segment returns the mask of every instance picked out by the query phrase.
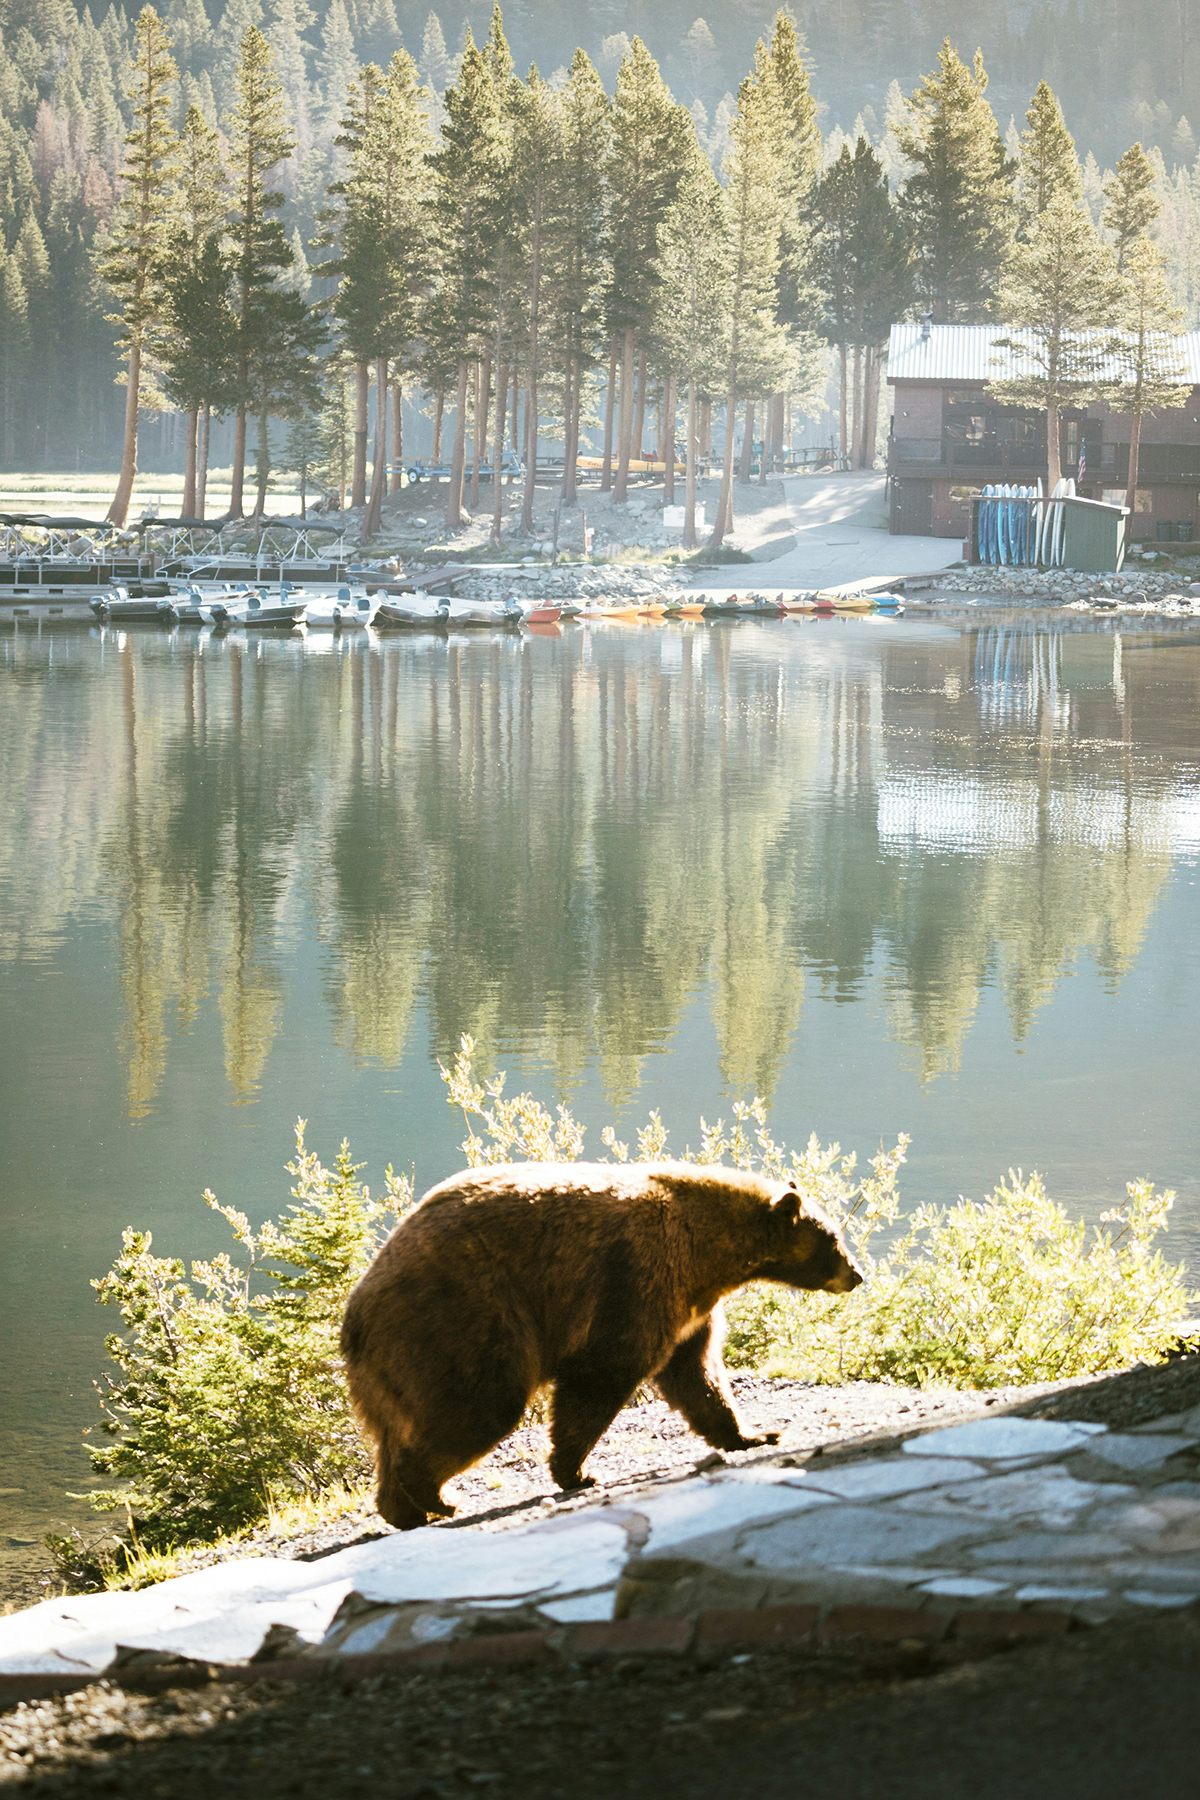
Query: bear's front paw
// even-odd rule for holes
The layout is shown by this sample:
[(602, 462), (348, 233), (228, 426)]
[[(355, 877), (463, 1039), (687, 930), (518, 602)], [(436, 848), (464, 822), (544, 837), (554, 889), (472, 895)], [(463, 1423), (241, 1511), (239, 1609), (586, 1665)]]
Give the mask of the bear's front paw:
[(593, 1477), (576, 1473), (565, 1478), (557, 1475), (555, 1477), (563, 1493), (571, 1493), (597, 1486), (597, 1482)]
[(777, 1432), (767, 1432), (758, 1435), (741, 1437), (736, 1447), (742, 1449), (777, 1444), (781, 1435)]

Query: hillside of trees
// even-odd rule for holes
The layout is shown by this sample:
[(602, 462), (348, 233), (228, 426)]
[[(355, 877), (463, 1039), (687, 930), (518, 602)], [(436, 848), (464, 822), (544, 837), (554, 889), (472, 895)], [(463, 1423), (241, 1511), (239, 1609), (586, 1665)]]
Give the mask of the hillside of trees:
[(548, 433), (567, 451), (603, 445), (619, 495), (631, 455), (653, 440), (712, 443), (714, 413), (781, 449), (787, 422), (822, 407), (830, 347), (839, 376), (842, 451), (869, 462), (887, 324), (918, 307), (946, 320), (995, 316), (1049, 201), (1047, 169), (1103, 253), (1123, 256), (1121, 206), (1154, 249), (1142, 286), (1163, 321), (1200, 319), (1200, 165), (1187, 111), (1200, 45), (1186, 0), (1145, 0), (1134, 20), (1109, 0), (1078, 0), (1067, 8), (827, 0), (780, 14), (748, 0), (712, 0), (703, 18), (674, 0), (511, 0), (502, 17), (487, 0), (431, 8), (417, 0), (331, 0), (319, 13), (304, 0), (169, 0), (152, 31), (120, 7), (78, 11), (66, 0), (0, 0), (0, 467), (115, 468), (140, 432), (142, 466), (187, 468), (189, 505), (202, 504), (206, 460), (233, 455), (236, 512), (261, 504), (273, 460), (377, 512), (402, 422), (459, 467), (451, 508), (501, 436), (523, 453)]

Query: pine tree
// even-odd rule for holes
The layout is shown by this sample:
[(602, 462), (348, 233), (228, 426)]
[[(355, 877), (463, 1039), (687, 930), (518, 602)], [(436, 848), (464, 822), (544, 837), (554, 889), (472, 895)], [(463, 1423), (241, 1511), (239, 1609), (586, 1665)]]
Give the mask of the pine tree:
[(202, 0), (170, 0), (165, 17), (165, 23), (172, 40), (176, 59), (190, 71), (196, 73), (206, 66), (212, 50), (213, 32)]
[(1142, 420), (1147, 409), (1179, 403), (1190, 379), (1179, 355), (1178, 338), (1186, 317), (1176, 301), (1165, 271), (1162, 254), (1143, 232), (1125, 246), (1124, 291), (1117, 356), (1120, 373), (1120, 384), (1106, 397), (1112, 405), (1131, 414), (1130, 452), (1125, 503), (1132, 517), (1136, 500)]
[[(659, 235), (657, 308), (654, 329), (656, 357), (670, 377), (686, 385), (686, 484), (684, 546), (690, 550), (696, 546), (696, 482), (698, 447), (698, 409), (701, 396), (719, 393), (725, 375), (733, 272), (733, 258), (721, 187), (709, 163), (696, 150), (662, 223)], [(673, 466), (674, 444), (668, 431), (665, 451)]]
[(397, 22), (393, 0), (360, 0), (359, 11), (361, 26), (358, 41), (359, 53), (363, 60), (370, 60), (381, 66), (387, 65), (395, 51), (401, 47), (401, 37)]
[(364, 528), (365, 536), (377, 529), (385, 486), (389, 363), (411, 366), (430, 261), (427, 218), (431, 137), (424, 105), (428, 92), (419, 85), (416, 66), (403, 49), (393, 57), (386, 76), (370, 82), (376, 98), (352, 159), (345, 183), (340, 257), (335, 266), (343, 277), (332, 309), (347, 350), (357, 363), (374, 363), (376, 384), (376, 450), (374, 478)]
[(17, 455), (17, 421), (20, 416), (27, 372), (29, 345), (28, 301), (16, 254), (6, 252), (0, 235), (0, 462), (11, 467)]
[(898, 149), (913, 165), (901, 202), (915, 246), (918, 288), (937, 321), (972, 321), (985, 316), (995, 296), (1010, 246), (1012, 215), (1011, 169), (992, 109), (986, 99), (987, 78), (980, 51), (968, 70), (947, 39), (940, 50), (938, 70), (928, 75), (907, 102), (908, 125), (896, 133)]
[(301, 518), (307, 517), (307, 495), (309, 485), (321, 459), (323, 438), (321, 417), (306, 409), (297, 412), (290, 422), (284, 448), (285, 468), (295, 473), (300, 482)]
[[(769, 50), (769, 70), (775, 86), (783, 134), (779, 156), (787, 194), (780, 235), (777, 318), (789, 328), (798, 350), (809, 360), (819, 348), (811, 330), (817, 311), (817, 297), (812, 276), (812, 206), (821, 167), (822, 146), (816, 106), (793, 19), (781, 10), (776, 18)], [(772, 400), (777, 441), (771, 448), (781, 450), (785, 400), (780, 392)], [(767, 480), (768, 457), (764, 431), (764, 453), (760, 467), (760, 480)]]
[[(350, 84), (345, 97), (345, 110), (333, 144), (343, 153), (344, 166), (351, 166), (359, 154), (384, 78), (376, 64), (368, 63)], [(367, 360), (355, 363), (355, 419), (351, 485), (351, 507), (365, 506), (370, 372)], [(324, 278), (336, 276), (345, 221), (346, 182), (340, 179), (330, 184), (327, 191), (329, 203), (318, 216), (319, 226), (312, 248), (333, 248), (334, 258), (316, 266)]]
[(353, 448), (352, 372), (344, 359), (334, 356), (326, 360), (324, 372), (324, 396), (320, 412), (320, 475), (326, 491), (337, 492), (339, 507), (345, 508), (347, 489), (351, 475)]
[(711, 544), (718, 549), (733, 523), (732, 492), (735, 419), (738, 400), (747, 399), (746, 440), (752, 439), (752, 399), (779, 390), (790, 378), (793, 359), (786, 331), (777, 321), (777, 304), (782, 230), (788, 194), (781, 164), (781, 150), (786, 143), (778, 92), (764, 45), (757, 45), (755, 71), (740, 84), (737, 113), (730, 127), (734, 148), (727, 162), (726, 210), (732, 258), (725, 392), (726, 404), (725, 441), (721, 489)]
[[(478, 506), (481, 461), (487, 434), (493, 364), (496, 382), (496, 442), (493, 473), (493, 512), (490, 536), (493, 546), (500, 547), (503, 505), (499, 471), (503, 454), (503, 430), (510, 365), (519, 341), (527, 341), (527, 318), (522, 318), (522, 265), (524, 258), (522, 199), (515, 153), (523, 92), (504, 31), (499, 0), (494, 0), (488, 35), (482, 50), (495, 92), (498, 114), (497, 156), (492, 187), (493, 224), (490, 281), (495, 325), (493, 339), (475, 366), (471, 508)], [(517, 385), (514, 364), (513, 395), (515, 416)]]
[(562, 122), (559, 101), (533, 65), (527, 82), (518, 88), (515, 101), (514, 160), (513, 186), (525, 231), (528, 264), (526, 358), (525, 458), (526, 474), (521, 523), (523, 533), (532, 532), (536, 474), (539, 411), (538, 388), (543, 350), (541, 339), (543, 287), (548, 227), (552, 216), (554, 190), (562, 152)]
[(133, 126), (126, 140), (126, 155), (121, 174), (121, 195), (111, 237), (99, 270), (122, 307), (112, 321), (120, 326), (118, 345), (125, 359), (126, 408), (121, 468), (117, 488), (106, 518), (117, 526), (125, 523), (136, 473), (139, 404), (152, 395), (144, 390), (143, 361), (152, 352), (165, 305), (163, 266), (174, 222), (165, 198), (175, 169), (176, 140), (168, 122), (177, 71), (166, 32), (156, 12), (147, 5), (138, 16), (131, 88)]
[(12, 252), (26, 297), (28, 310), (28, 340), (23, 427), (27, 459), (37, 464), (44, 460), (48, 446), (48, 397), (51, 384), (55, 344), (53, 294), (53, 275), (46, 239), (32, 206), (24, 217)]
[(1104, 184), (1106, 203), (1101, 223), (1111, 236), (1118, 270), (1123, 270), (1130, 247), (1137, 238), (1150, 230), (1159, 217), (1161, 205), (1155, 192), (1155, 169), (1140, 142), (1133, 144), (1119, 159), (1113, 178)]
[(236, 402), (237, 337), (235, 317), (230, 306), (232, 264), (216, 232), (205, 238), (194, 257), (180, 258), (168, 284), (167, 339), (163, 354), (165, 393), (186, 414), (184, 516), (204, 519), (211, 413), (220, 413)]
[[(912, 301), (911, 259), (907, 236), (891, 198), (881, 161), (865, 138), (859, 137), (853, 156), (847, 143), (821, 180), (814, 205), (818, 222), (814, 267), (823, 295), (823, 336), (838, 349), (840, 376), (840, 438), (842, 455), (861, 466), (870, 466), (874, 449), (872, 394), (877, 374), (877, 360), (892, 320), (903, 315)], [(848, 348), (854, 346), (858, 371), (853, 422), (848, 417)]]
[(1017, 161), (1016, 192), (1021, 228), (1026, 235), (1053, 195), (1061, 194), (1074, 201), (1083, 199), (1082, 174), (1073, 139), (1066, 127), (1058, 100), (1044, 79), (1038, 85), (1026, 114), (1027, 127), (1021, 136)]
[(175, 205), (179, 225), (172, 241), (166, 276), (168, 333), (163, 351), (165, 392), (186, 413), (183, 512), (188, 517), (197, 516), (197, 474), (200, 410), (218, 403), (228, 393), (232, 319), (228, 302), (229, 268), (220, 244), (229, 198), (218, 133), (207, 124), (198, 108), (190, 107), (179, 142), (179, 169)]
[(315, 20), (316, 16), (305, 0), (270, 0), (270, 14), (265, 33), (271, 45), (275, 72), (285, 98), (288, 121), (296, 141), (296, 148), (301, 154), (306, 153), (312, 138), (312, 123), (310, 117), (310, 89), (307, 71), (309, 48), (301, 35)]
[(643, 350), (654, 315), (659, 226), (675, 196), (694, 130), (690, 115), (673, 101), (654, 59), (640, 37), (635, 37), (618, 70), (613, 107), (608, 176), (610, 194), (608, 243), (610, 270), (606, 309), (608, 332), (619, 353), (621, 374), (617, 473), (612, 495), (617, 503), (626, 499), (634, 430), (633, 382), (636, 351)]
[(358, 58), (344, 0), (331, 0), (322, 31), (322, 47), (318, 60), (318, 86), (322, 129), (332, 138), (337, 131), (348, 91), (358, 72)]
[(236, 319), (235, 420), (230, 518), (243, 516), (248, 407), (259, 404), (261, 432), (265, 430), (265, 417), (261, 411), (267, 386), (256, 377), (265, 364), (277, 367), (279, 344), (274, 335), (282, 324), (276, 278), (291, 265), (291, 252), (276, 214), (283, 203), (283, 195), (268, 185), (279, 164), (289, 156), (295, 143), (284, 116), (281, 88), (274, 74), (271, 47), (256, 26), (244, 36), (236, 74), (237, 100), (229, 122), (229, 169), (236, 207), (230, 223)]
[(263, 24), (265, 16), (261, 0), (226, 0), (221, 16), (214, 30), (211, 76), (220, 113), (223, 117), (233, 109), (237, 98), (237, 72), (243, 44), (248, 31)]
[(505, 225), (498, 208), (504, 160), (500, 105), (490, 67), (468, 28), (464, 53), (457, 77), (442, 96), (446, 114), (441, 145), (430, 161), (435, 175), (431, 220), (439, 257), (437, 285), (427, 322), (432, 356), (456, 364), (456, 419), (446, 520), (452, 530), (461, 526), (469, 375), (473, 359), (483, 353), (494, 316), (492, 258), (497, 236)]
[(779, 317), (784, 323), (797, 328), (809, 320), (814, 302), (809, 265), (811, 256), (811, 216), (813, 197), (821, 172), (821, 140), (816, 108), (793, 19), (781, 10), (776, 18), (769, 54), (770, 71), (777, 90), (779, 112), (784, 134), (780, 146), (780, 161), (787, 192), (780, 242)]
[(564, 445), (563, 501), (572, 506), (577, 500), (576, 468), (579, 450), (584, 386), (590, 372), (597, 366), (604, 276), (605, 177), (611, 122), (610, 104), (597, 70), (582, 49), (577, 49), (560, 96), (560, 146), (547, 225), (547, 359), (561, 386), (563, 397)]
[(988, 390), (1004, 403), (1041, 408), (1047, 415), (1048, 490), (1053, 491), (1061, 477), (1060, 414), (1064, 406), (1086, 406), (1102, 392), (1104, 365), (1116, 346), (1113, 332), (1123, 305), (1123, 291), (1111, 249), (1100, 237), (1081, 205), (1064, 196), (1054, 196), (1043, 210), (1027, 241), (1016, 245), (998, 303), (1004, 320), (1024, 333), (1020, 339), (998, 338), (995, 347), (1009, 349), (1029, 365), (1027, 375), (991, 382)]
[(448, 52), (441, 22), (436, 12), (431, 11), (427, 16), (423, 31), (420, 67), (424, 81), (436, 93), (441, 94), (455, 76), (454, 60)]

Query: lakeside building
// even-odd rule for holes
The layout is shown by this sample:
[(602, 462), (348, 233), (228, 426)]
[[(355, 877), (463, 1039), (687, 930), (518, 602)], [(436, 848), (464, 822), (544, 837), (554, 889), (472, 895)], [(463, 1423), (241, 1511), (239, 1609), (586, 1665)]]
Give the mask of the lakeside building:
[[(988, 382), (1023, 375), (1029, 368), (1018, 352), (996, 348), (997, 338), (1021, 339), (1026, 334), (1000, 324), (981, 326), (934, 324), (921, 320), (891, 326), (886, 377), (893, 398), (887, 456), (891, 532), (966, 539), (970, 529), (972, 499), (987, 484), (1031, 485), (1047, 476), (1045, 412), (1003, 404), (986, 393)], [(1136, 502), (1129, 524), (1130, 542), (1200, 540), (1200, 330), (1179, 336), (1177, 360), (1182, 372), (1179, 404), (1143, 414)], [(1095, 406), (1065, 409), (1060, 417), (1062, 474), (1078, 477), (1078, 493), (1087, 498), (1125, 503), (1131, 430), (1130, 415)]]

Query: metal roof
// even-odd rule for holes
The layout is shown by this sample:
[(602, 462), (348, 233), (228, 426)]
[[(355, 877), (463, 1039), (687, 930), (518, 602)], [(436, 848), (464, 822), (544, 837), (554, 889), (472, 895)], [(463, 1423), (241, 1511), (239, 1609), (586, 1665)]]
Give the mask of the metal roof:
[[(999, 323), (981, 326), (933, 324), (911, 321), (892, 325), (889, 336), (887, 380), (980, 382), (1017, 378), (1038, 372), (1033, 358), (1012, 350), (996, 348), (996, 340), (1003, 337), (1032, 344), (1034, 334)], [(1179, 335), (1176, 354), (1186, 374), (1182, 385), (1200, 385), (1200, 330)], [(1082, 334), (1103, 341), (1109, 334)]]

